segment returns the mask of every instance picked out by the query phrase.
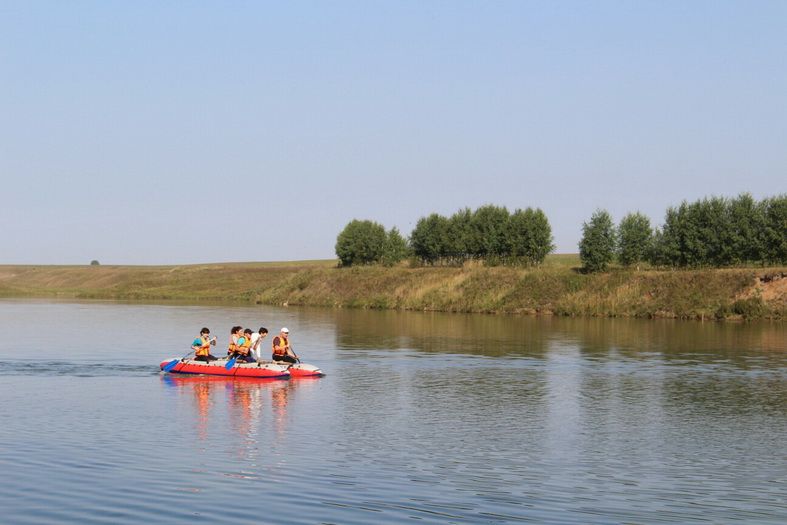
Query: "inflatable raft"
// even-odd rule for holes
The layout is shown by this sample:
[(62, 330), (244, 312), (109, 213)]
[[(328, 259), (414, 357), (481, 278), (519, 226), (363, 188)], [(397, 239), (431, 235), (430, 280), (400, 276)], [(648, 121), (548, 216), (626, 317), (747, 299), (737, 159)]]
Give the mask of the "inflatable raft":
[(181, 359), (175, 358), (162, 361), (159, 368), (172, 374), (190, 374), (269, 379), (296, 377), (319, 377), (324, 375), (318, 367), (304, 363), (289, 364), (270, 361), (264, 361), (253, 363), (243, 363), (236, 361), (228, 370), (226, 366), (229, 362), (225, 359), (220, 359), (209, 363), (192, 359)]

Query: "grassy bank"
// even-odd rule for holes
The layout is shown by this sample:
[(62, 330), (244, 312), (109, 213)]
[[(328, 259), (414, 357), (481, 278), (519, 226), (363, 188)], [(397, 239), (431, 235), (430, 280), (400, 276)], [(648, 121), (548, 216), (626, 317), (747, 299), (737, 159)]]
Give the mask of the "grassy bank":
[(460, 268), (363, 267), (338, 269), (335, 261), (307, 261), (280, 263), (250, 263), (171, 266), (0, 266), (0, 297), (53, 297), (91, 299), (214, 301), (251, 304), (294, 305), (496, 313), (626, 317), (670, 317), (692, 319), (787, 319), (787, 268), (757, 268), (666, 271), (614, 269), (608, 273), (587, 275), (577, 272), (578, 260), (575, 255), (552, 255), (542, 267), (533, 269), (471, 265)]

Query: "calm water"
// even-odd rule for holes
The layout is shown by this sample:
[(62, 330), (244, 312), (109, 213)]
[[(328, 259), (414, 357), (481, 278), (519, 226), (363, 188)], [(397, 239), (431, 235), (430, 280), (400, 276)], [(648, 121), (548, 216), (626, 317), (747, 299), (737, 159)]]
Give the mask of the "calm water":
[[(112, 303), (75, 304), (31, 301), (0, 301), (0, 523), (406, 523), (787, 523), (787, 330), (783, 325), (552, 319), (336, 310), (132, 305)], [(277, 330), (288, 325), (295, 350), (328, 373), (324, 378), (260, 382), (160, 375), (157, 366), (162, 359), (184, 355), (201, 326), (208, 325), (224, 345), (233, 324)]]

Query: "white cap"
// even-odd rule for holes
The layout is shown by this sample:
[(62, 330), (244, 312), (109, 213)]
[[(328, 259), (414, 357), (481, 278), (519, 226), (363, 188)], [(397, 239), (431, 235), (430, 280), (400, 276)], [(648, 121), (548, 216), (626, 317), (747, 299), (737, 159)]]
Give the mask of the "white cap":
[(281, 332), (285, 333), (289, 333), (289, 332), (288, 328), (284, 327), (282, 329), (281, 327)]

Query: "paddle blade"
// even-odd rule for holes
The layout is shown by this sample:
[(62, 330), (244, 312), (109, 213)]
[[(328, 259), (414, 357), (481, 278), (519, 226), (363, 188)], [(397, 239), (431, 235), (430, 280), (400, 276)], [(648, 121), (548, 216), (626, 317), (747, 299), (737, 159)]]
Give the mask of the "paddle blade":
[(174, 359), (162, 368), (164, 372), (168, 372), (171, 370), (178, 364), (179, 360), (178, 359)]
[(229, 360), (225, 366), (226, 371), (227, 370), (230, 370), (234, 365), (237, 359), (238, 358), (234, 357), (230, 360)]

